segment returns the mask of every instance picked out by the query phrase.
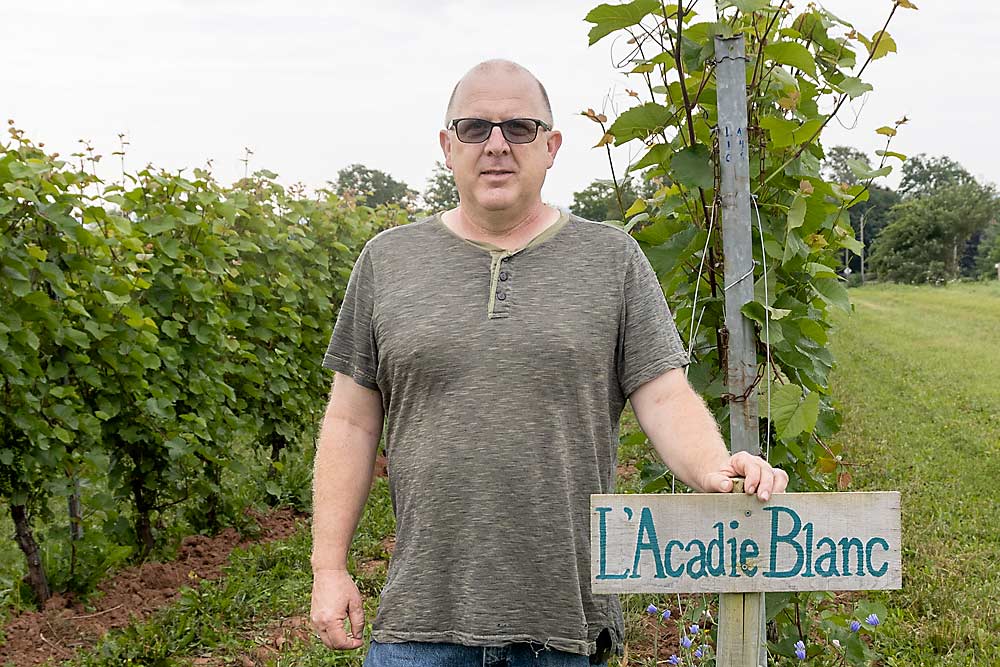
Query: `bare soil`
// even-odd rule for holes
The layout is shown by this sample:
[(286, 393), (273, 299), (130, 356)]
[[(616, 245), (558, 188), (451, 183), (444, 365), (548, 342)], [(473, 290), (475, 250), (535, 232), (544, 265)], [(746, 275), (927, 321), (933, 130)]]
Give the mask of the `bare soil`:
[[(255, 542), (263, 542), (290, 537), (306, 516), (284, 508), (265, 516), (254, 516), (262, 529), (258, 538), (242, 539), (232, 527), (213, 537), (192, 536), (185, 539), (176, 560), (164, 563), (148, 563), (124, 570), (99, 586), (100, 595), (90, 600), (87, 607), (80, 601), (60, 596), (53, 597), (42, 611), (24, 613), (12, 619), (3, 629), (7, 641), (0, 648), (0, 666), (37, 667), (47, 662), (72, 658), (78, 650), (92, 646), (107, 632), (145, 618), (173, 601), (182, 587), (196, 585), (200, 579), (217, 579), (233, 548)], [(215, 656), (195, 657), (192, 664), (201, 667), (221, 667), (234, 664), (240, 667), (254, 667), (280, 656), (284, 648), (295, 643), (314, 640), (308, 616), (294, 616), (253, 631), (255, 647), (237, 656)], [(637, 627), (628, 628), (621, 665), (625, 667), (665, 663), (672, 654), (679, 653), (677, 623), (660, 621), (658, 616), (643, 615)], [(388, 558), (375, 558), (358, 563), (359, 575), (371, 578), (386, 573)], [(633, 463), (627, 461), (617, 467), (619, 478), (630, 479), (640, 472)], [(380, 451), (375, 464), (374, 477), (385, 477), (387, 461)], [(392, 556), (396, 536), (389, 534), (381, 543), (386, 556)], [(675, 619), (679, 610), (672, 609)]]
[(625, 462), (617, 465), (616, 469), (618, 478), (624, 481), (628, 481), (640, 472), (633, 462)]
[(11, 619), (3, 628), (4, 643), (0, 646), (0, 665), (14, 665), (18, 667), (35, 667), (50, 660), (57, 661), (72, 658), (77, 650), (93, 646), (107, 632), (145, 618), (173, 601), (184, 586), (196, 586), (199, 581), (219, 578), (232, 550), (253, 543), (264, 543), (292, 536), (306, 516), (284, 507), (266, 515), (251, 514), (260, 527), (260, 534), (252, 539), (241, 537), (235, 529), (229, 528), (214, 536), (190, 536), (184, 539), (176, 559), (169, 562), (150, 562), (120, 571), (98, 586), (99, 594), (91, 597), (87, 604), (70, 596), (57, 595), (50, 599), (41, 611), (23, 613)]

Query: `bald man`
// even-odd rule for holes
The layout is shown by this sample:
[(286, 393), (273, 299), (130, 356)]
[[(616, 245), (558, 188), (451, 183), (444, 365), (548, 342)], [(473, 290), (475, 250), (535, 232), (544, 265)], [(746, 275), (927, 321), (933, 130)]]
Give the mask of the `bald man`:
[(369, 491), (377, 446), (384, 430), (390, 489), (397, 522), (396, 545), (372, 630), (365, 667), (492, 665), (500, 666), (604, 664), (611, 653), (622, 655), (624, 628), (618, 596), (590, 593), (589, 496), (614, 492), (620, 416), (627, 399), (658, 454), (680, 479), (699, 491), (730, 492), (732, 476), (746, 477), (745, 489), (764, 500), (786, 488), (787, 474), (744, 452), (730, 456), (705, 405), (688, 384), (682, 367), (688, 362), (657, 278), (634, 238), (614, 227), (584, 220), (544, 205), (540, 189), (562, 143), (543, 85), (523, 67), (507, 61), (487, 61), (471, 69), (456, 85), (438, 138), (459, 192), (460, 206), (415, 223), (382, 232), (367, 243), (357, 261), (323, 363), (335, 373), (330, 401), (322, 424), (315, 464), (312, 622), (324, 643), (335, 650), (362, 648), (365, 622), (361, 596), (347, 569), (347, 552)]

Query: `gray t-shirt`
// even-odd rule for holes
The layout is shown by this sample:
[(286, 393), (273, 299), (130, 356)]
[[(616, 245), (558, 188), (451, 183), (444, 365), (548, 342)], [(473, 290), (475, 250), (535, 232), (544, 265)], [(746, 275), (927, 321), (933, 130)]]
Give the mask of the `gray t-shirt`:
[(623, 621), (618, 596), (590, 593), (589, 495), (614, 492), (620, 416), (629, 393), (687, 359), (656, 276), (636, 241), (620, 229), (565, 214), (526, 246), (513, 252), (458, 237), (436, 216), (380, 233), (366, 244), (355, 265), (323, 364), (381, 393), (386, 416), (385, 438), (391, 496), (397, 521), (396, 543), (371, 636), (378, 642), (423, 641), (483, 646), (531, 640), (565, 652), (593, 655), (598, 635), (607, 627), (618, 655), (622, 655)]

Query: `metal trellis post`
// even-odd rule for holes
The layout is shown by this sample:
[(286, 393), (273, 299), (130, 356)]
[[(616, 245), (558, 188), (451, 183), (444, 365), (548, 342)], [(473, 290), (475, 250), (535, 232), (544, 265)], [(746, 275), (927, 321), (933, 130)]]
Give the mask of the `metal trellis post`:
[[(742, 306), (754, 299), (754, 285), (748, 143), (747, 135), (746, 64), (744, 37), (740, 35), (732, 38), (715, 37), (715, 50), (718, 111), (718, 135), (720, 168), (725, 292), (725, 321), (728, 334), (728, 391), (735, 398), (730, 401), (731, 451), (746, 451), (756, 455), (760, 453), (759, 441), (757, 395), (753, 387), (757, 373), (756, 339), (752, 322), (741, 313)], [(720, 621), (718, 637), (718, 667), (753, 667), (766, 664), (764, 595), (760, 593), (720, 594)]]

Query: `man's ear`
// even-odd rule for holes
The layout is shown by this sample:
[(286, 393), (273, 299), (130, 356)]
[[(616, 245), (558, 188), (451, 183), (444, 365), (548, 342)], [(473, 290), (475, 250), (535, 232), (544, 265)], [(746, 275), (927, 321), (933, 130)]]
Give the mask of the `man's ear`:
[(549, 154), (549, 160), (548, 169), (552, 166), (557, 153), (562, 143), (562, 136), (560, 131), (556, 130), (553, 130), (548, 133), (547, 142), (547, 150)]
[(451, 156), (451, 140), (450, 133), (446, 130), (441, 130), (439, 133), (439, 142), (445, 158), (445, 164), (448, 169), (452, 169)]

